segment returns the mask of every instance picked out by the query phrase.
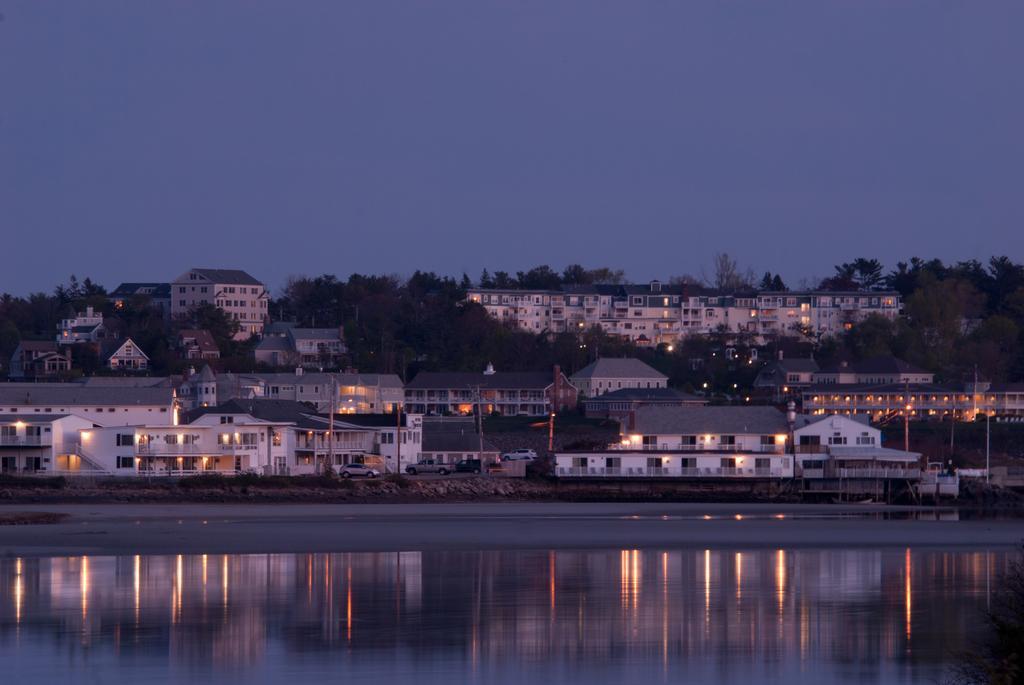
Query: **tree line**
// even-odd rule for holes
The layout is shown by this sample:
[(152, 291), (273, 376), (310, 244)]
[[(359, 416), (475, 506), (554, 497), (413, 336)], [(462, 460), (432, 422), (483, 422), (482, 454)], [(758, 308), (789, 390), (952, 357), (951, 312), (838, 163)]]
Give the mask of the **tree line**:
[[(894, 321), (872, 316), (837, 338), (787, 337), (770, 340), (756, 363), (751, 360), (752, 337), (722, 332), (687, 338), (671, 347), (638, 347), (595, 328), (552, 335), (521, 330), (491, 318), (481, 306), (464, 301), (470, 287), (543, 288), (625, 282), (622, 270), (570, 265), (558, 271), (545, 264), (514, 274), (484, 271), (475, 281), (464, 273), (460, 278), (418, 271), (410, 276), (350, 274), (344, 281), (333, 275), (291, 277), (268, 307), (272, 319), (293, 321), (301, 326), (342, 328), (349, 353), (345, 364), (361, 371), (397, 373), (408, 381), (420, 370), (482, 370), (489, 362), (502, 371), (548, 370), (556, 363), (571, 373), (599, 356), (638, 356), (667, 374), (675, 387), (731, 393), (748, 388), (762, 361), (782, 349), (788, 356), (813, 354), (821, 364), (893, 354), (936, 373), (939, 380), (955, 382), (971, 378), (976, 367), (980, 376), (997, 382), (1024, 377), (1024, 266), (1000, 255), (985, 262), (910, 259), (886, 273), (878, 259), (860, 258), (834, 266), (834, 273), (813, 285), (823, 290), (898, 291), (904, 298), (904, 317)], [(195, 310), (185, 321), (168, 321), (141, 296), (115, 310), (104, 288), (89, 280), (72, 278), (49, 293), (0, 296), (0, 362), (6, 363), (20, 339), (53, 339), (58, 322), (91, 305), (104, 314), (108, 327), (123, 337), (131, 336), (151, 358), (154, 373), (178, 373), (189, 364), (178, 359), (171, 342), (181, 327), (210, 329), (222, 352), (221, 369), (253, 371), (252, 349), (256, 342), (234, 342), (235, 323), (212, 305)], [(759, 280), (727, 254), (716, 255), (709, 275), (698, 278), (684, 275), (671, 280), (712, 288), (787, 290), (780, 274), (767, 273)], [(99, 361), (80, 351), (76, 364), (86, 372), (96, 371)]]

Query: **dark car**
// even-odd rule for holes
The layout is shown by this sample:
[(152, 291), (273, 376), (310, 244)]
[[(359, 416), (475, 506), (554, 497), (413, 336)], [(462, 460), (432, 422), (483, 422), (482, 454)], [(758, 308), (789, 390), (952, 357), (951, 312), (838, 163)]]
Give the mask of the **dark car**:
[(481, 459), (462, 459), (457, 461), (454, 469), (456, 473), (472, 473), (477, 474), (481, 473), (482, 468)]

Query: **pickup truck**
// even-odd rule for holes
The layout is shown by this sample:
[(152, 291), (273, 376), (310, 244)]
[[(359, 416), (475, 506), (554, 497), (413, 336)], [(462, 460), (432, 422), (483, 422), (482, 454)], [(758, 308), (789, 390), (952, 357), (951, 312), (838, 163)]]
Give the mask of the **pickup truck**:
[(438, 462), (432, 459), (426, 459), (414, 464), (407, 466), (405, 470), (407, 474), (414, 475), (419, 474), (436, 473), (442, 475), (447, 475), (451, 469), (448, 465)]

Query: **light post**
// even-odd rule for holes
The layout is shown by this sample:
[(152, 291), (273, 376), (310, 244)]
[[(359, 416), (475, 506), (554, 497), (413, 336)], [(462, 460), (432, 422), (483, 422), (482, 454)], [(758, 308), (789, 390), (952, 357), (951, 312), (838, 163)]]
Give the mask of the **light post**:
[(986, 483), (990, 483), (990, 423), (991, 413), (986, 412)]

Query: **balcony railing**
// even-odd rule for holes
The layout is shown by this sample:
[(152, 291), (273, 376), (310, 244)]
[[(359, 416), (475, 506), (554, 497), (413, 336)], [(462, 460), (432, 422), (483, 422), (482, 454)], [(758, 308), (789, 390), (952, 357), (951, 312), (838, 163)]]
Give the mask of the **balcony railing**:
[(198, 444), (169, 444), (161, 442), (154, 444), (140, 444), (136, 446), (136, 454), (141, 455), (185, 455), (198, 454), (211, 451), (208, 449), (204, 450), (202, 446)]
[(785, 445), (756, 445), (752, 447), (745, 447), (741, 445), (715, 444), (708, 445), (698, 444), (672, 444), (668, 443), (652, 444), (631, 444), (614, 443), (608, 447), (615, 450), (628, 451), (674, 452), (693, 452), (740, 453), (757, 453), (780, 454), (785, 453)]
[(640, 478), (663, 477), (688, 478), (784, 478), (791, 476), (788, 470), (780, 467), (770, 468), (712, 467), (685, 467), (681, 468), (661, 467), (558, 467), (556, 472), (559, 477), (584, 478)]
[(48, 439), (45, 443), (41, 436), (8, 436), (0, 436), (0, 446), (42, 446), (51, 444)]

